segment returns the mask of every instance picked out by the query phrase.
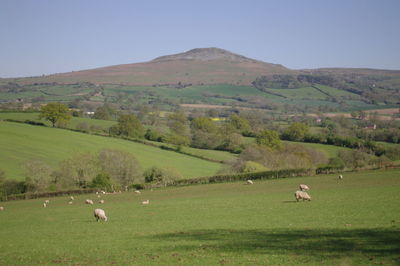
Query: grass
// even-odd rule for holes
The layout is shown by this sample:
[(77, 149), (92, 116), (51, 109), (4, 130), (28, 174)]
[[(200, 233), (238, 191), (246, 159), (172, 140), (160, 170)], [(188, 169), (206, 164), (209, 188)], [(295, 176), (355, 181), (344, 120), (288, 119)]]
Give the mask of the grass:
[[(112, 121), (95, 119), (79, 117), (71, 117), (71, 119), (66, 126), (66, 128), (72, 129), (76, 129), (78, 125), (82, 123), (86, 123), (89, 127), (92, 126), (96, 126), (105, 129), (107, 129), (118, 122)], [(30, 120), (32, 121), (41, 122), (47, 125), (48, 126), (53, 126), (50, 122), (43, 119), (41, 120), (37, 117), (39, 117), (39, 113), (33, 112), (34, 113), (24, 112), (14, 112), (16, 113), (8, 112), (0, 112), (0, 120), (10, 119), (20, 121)]]
[(75, 154), (85, 152), (89, 152), (93, 153), (103, 148), (109, 148), (122, 150), (132, 153), (138, 160), (141, 165), (144, 169), (154, 166), (174, 168), (186, 178), (214, 175), (222, 165), (170, 151), (168, 151), (146, 145), (120, 139), (90, 135), (61, 129), (36, 126), (31, 125), (0, 121), (0, 145), (1, 149), (0, 166), (6, 173), (7, 178), (20, 180), (24, 178), (22, 167), (25, 161), (36, 159), (44, 161), (52, 167), (57, 167), (59, 162)]
[[(399, 170), (346, 173), (340, 182), (335, 175), (330, 175), (262, 181), (257, 181), (251, 187), (240, 182), (192, 186), (145, 191), (140, 195), (129, 193), (104, 195), (105, 204), (86, 205), (82, 202), (87, 198), (97, 199), (94, 195), (76, 196), (73, 204), (69, 206), (67, 197), (52, 198), (47, 208), (42, 207), (43, 199), (1, 203), (6, 208), (0, 215), (0, 265), (48, 265), (57, 264), (112, 265), (268, 265), (398, 265), (400, 261), (400, 211), (398, 191), (400, 187)], [(300, 182), (310, 185), (311, 202), (294, 202), (293, 193)], [(100, 207), (106, 211), (110, 221), (96, 223), (92, 214), (94, 208)], [(148, 198), (151, 204), (144, 206), (139, 203)]]

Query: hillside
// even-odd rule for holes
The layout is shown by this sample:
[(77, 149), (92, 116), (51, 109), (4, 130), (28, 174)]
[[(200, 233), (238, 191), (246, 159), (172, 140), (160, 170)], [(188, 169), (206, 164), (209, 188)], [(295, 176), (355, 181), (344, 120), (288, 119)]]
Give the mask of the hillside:
[(20, 180), (24, 179), (22, 165), (29, 160), (42, 160), (53, 168), (57, 167), (59, 162), (77, 153), (91, 152), (92, 153), (104, 148), (118, 149), (132, 153), (138, 160), (143, 169), (146, 169), (153, 166), (168, 167), (178, 170), (185, 178), (214, 175), (221, 166), (219, 163), (210, 162), (170, 151), (164, 150), (146, 145), (119, 139), (84, 134), (61, 129), (33, 126), (22, 124), (7, 122), (0, 122), (0, 145), (1, 149), (0, 164), (0, 169), (4, 169), (7, 178)]
[(295, 72), (280, 65), (262, 62), (229, 52), (229, 51), (217, 48), (198, 48), (179, 54), (158, 57), (150, 62), (117, 65), (87, 70), (30, 78), (12, 79), (20, 84), (45, 83), (51, 83), (55, 82), (60, 83), (67, 84), (83, 82), (89, 82), (97, 84), (108, 84), (141, 85), (176, 84), (179, 82), (187, 84), (222, 84), (220, 83), (249, 85), (256, 77), (261, 75), (282, 74), (287, 74)]

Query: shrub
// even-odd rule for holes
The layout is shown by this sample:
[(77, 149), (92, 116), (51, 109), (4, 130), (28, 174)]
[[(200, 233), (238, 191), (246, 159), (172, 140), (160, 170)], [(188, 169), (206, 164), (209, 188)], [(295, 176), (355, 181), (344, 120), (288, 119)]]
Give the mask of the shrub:
[(90, 187), (95, 188), (101, 189), (107, 191), (112, 191), (112, 184), (111, 179), (109, 175), (105, 173), (101, 173), (94, 177), (91, 183)]
[(144, 172), (145, 183), (153, 183), (157, 185), (163, 185), (165, 186), (172, 183), (176, 180), (180, 179), (183, 177), (175, 170), (170, 168), (152, 167), (148, 169)]

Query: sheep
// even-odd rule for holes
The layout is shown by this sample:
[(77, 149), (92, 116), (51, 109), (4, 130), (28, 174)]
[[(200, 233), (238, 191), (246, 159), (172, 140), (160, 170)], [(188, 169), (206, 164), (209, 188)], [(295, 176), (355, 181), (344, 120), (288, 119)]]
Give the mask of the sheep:
[(74, 199), (74, 197), (72, 196), (70, 196), (70, 200), (73, 201)]
[(106, 192), (102, 190), (101, 191), (102, 194), (106, 194)]
[(0, 206), (0, 211), (4, 211), (4, 207), (2, 206)]
[(296, 191), (294, 195), (295, 195), (296, 201), (299, 201), (301, 198), (303, 201), (306, 200), (311, 201), (311, 198), (307, 192), (303, 191)]
[(299, 187), (300, 190), (303, 191), (308, 191), (309, 189), (309, 187), (308, 186), (304, 184), (300, 184)]
[(95, 194), (98, 195), (99, 193), (97, 190)]
[(247, 180), (247, 184), (249, 185), (253, 185), (253, 181), (251, 180)]
[(48, 204), (49, 204), (49, 200), (45, 200), (45, 203)]
[(144, 205), (148, 205), (149, 204), (149, 200), (145, 200), (147, 201), (142, 201), (143, 206)]
[(68, 204), (73, 204), (73, 201), (69, 201)]
[(137, 190), (133, 191), (137, 194), (141, 194), (141, 191)]
[(96, 196), (99, 198), (102, 196), (98, 195)]
[(340, 174), (338, 177), (340, 181), (341, 180), (343, 179), (343, 175)]
[(47, 206), (46, 202), (44, 202), (43, 205), (44, 208), (48, 207)]
[(93, 201), (89, 199), (86, 199), (85, 202), (86, 204), (90, 204), (93, 205)]
[(102, 209), (95, 209), (94, 212), (94, 216), (96, 219), (96, 221), (102, 220), (107, 221), (108, 219), (106, 215), (105, 216), (105, 211)]
[(104, 200), (103, 199), (99, 201), (100, 204), (104, 204)]

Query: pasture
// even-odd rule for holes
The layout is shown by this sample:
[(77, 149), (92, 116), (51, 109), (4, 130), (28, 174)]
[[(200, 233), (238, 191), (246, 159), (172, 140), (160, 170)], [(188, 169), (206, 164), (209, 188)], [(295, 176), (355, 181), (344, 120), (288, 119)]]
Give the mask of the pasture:
[[(68, 205), (69, 197), (51, 198), (48, 208), (42, 208), (43, 199), (7, 202), (0, 203), (6, 209), (0, 213), (0, 265), (48, 265), (52, 264), (117, 265), (315, 265), (398, 265), (400, 261), (400, 207), (399, 203), (400, 169), (392, 170), (345, 173), (343, 180), (339, 181), (336, 175), (328, 175), (260, 181), (255, 181), (253, 185), (246, 185), (242, 182), (214, 184), (147, 190), (138, 195), (132, 192), (118, 194), (102, 195), (105, 203), (100, 205), (95, 194), (76, 196), (73, 204)], [(295, 202), (293, 193), (301, 182), (310, 186), (311, 202)], [(92, 214), (95, 208), (103, 208), (109, 218), (108, 222), (96, 222)], [(88, 197), (95, 201), (95, 205), (86, 205), (82, 202)], [(150, 200), (150, 205), (141, 205), (142, 200)]]
[(121, 150), (132, 153), (138, 160), (143, 170), (153, 166), (164, 167), (170, 167), (182, 174), (184, 178), (214, 175), (220, 168), (221, 164), (208, 161), (146, 145), (130, 141), (114, 138), (98, 136), (75, 132), (56, 128), (52, 128), (2, 121), (0, 124), (0, 145), (1, 149), (0, 164), (0, 168), (6, 172), (6, 177), (10, 179), (24, 180), (23, 167), (24, 162), (31, 160), (40, 160), (46, 163), (55, 169), (61, 161), (70, 157), (78, 153), (83, 153), (87, 152), (94, 153), (105, 148)]

